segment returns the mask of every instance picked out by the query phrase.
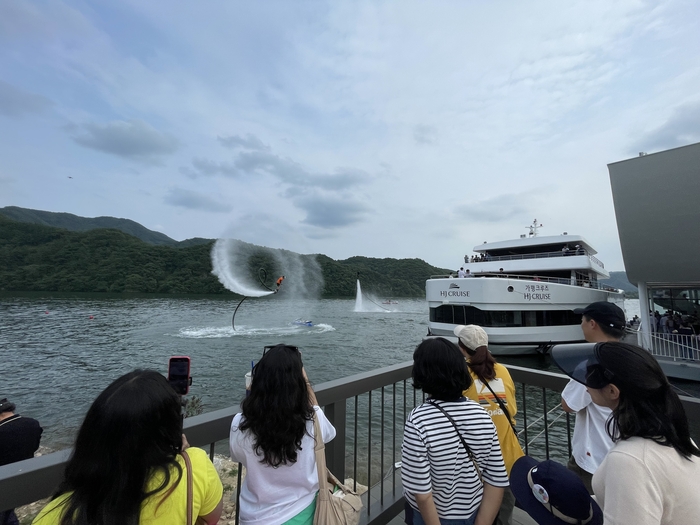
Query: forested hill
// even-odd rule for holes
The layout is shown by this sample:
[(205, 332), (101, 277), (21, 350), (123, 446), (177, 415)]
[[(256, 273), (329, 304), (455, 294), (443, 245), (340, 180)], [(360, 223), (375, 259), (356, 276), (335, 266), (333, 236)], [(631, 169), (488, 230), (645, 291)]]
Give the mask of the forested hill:
[[(0, 291), (118, 292), (204, 294), (230, 294), (211, 273), (211, 249), (214, 241), (201, 239), (188, 246), (186, 241), (172, 245), (150, 243), (116, 229), (90, 229), (86, 231), (75, 231), (28, 222), (17, 222), (0, 213)], [(424, 297), (425, 281), (430, 275), (448, 273), (419, 259), (375, 259), (360, 257), (337, 261), (323, 255), (301, 255), (302, 259), (315, 257), (321, 268), (324, 284), (322, 295), (326, 297), (351, 297), (355, 295), (357, 275), (359, 271), (364, 291), (383, 297)], [(284, 272), (263, 247), (259, 247), (259, 253), (250, 259), (248, 271), (252, 274), (261, 266), (267, 268), (270, 277)], [(148, 232), (142, 225), (133, 224)]]
[(71, 231), (82, 232), (98, 229), (115, 229), (154, 245), (185, 247), (200, 244), (209, 243), (213, 240), (196, 238), (179, 242), (162, 233), (150, 230), (133, 220), (105, 216), (92, 218), (86, 218), (67, 213), (52, 212), (9, 206), (0, 209), (0, 214), (15, 221), (61, 228)]

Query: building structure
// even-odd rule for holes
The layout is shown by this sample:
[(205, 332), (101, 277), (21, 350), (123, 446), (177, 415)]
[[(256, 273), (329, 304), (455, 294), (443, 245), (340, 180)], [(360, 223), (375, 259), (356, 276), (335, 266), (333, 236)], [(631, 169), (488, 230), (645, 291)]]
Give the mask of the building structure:
[(697, 337), (654, 331), (649, 312), (671, 312), (686, 321), (696, 322), (700, 311), (700, 192), (700, 142), (652, 154), (640, 153), (638, 157), (612, 163), (608, 165), (620, 242), (628, 280), (637, 285), (639, 292), (641, 325), (639, 343), (656, 355), (669, 376), (700, 380), (700, 355)]

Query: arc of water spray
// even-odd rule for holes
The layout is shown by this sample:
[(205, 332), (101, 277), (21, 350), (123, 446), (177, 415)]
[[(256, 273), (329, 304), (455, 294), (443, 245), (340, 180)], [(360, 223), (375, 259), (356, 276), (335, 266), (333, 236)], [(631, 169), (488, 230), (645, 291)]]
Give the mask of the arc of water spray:
[[(267, 277), (267, 271), (263, 268), (258, 269), (258, 277), (261, 285), (270, 291), (274, 293), (274, 291), (269, 288), (264, 282)], [(243, 296), (242, 300), (238, 304), (233, 314), (232, 319), (232, 328), (235, 332), (235, 317), (238, 310), (241, 305), (245, 300), (248, 296)]]

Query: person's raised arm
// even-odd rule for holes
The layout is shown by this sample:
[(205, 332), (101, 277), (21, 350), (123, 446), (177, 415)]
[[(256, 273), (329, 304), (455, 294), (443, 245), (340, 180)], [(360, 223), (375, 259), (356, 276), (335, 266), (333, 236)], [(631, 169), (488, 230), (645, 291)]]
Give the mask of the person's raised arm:
[(315, 393), (309, 380), (306, 371), (304, 367), (302, 367), (303, 376), (305, 380), (308, 392), (309, 398), (310, 401), (313, 406), (318, 406), (318, 402), (316, 398)]

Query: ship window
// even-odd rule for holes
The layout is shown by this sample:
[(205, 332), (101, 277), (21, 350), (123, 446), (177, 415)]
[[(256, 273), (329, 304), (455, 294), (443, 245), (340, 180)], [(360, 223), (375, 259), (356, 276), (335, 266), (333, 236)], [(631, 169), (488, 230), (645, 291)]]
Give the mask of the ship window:
[(475, 324), (486, 327), (555, 326), (578, 325), (581, 321), (581, 317), (570, 310), (507, 311), (484, 311), (472, 306), (454, 305), (442, 305), (435, 308), (430, 308), (430, 322), (453, 324)]

